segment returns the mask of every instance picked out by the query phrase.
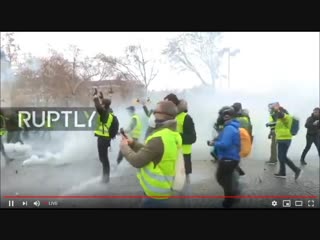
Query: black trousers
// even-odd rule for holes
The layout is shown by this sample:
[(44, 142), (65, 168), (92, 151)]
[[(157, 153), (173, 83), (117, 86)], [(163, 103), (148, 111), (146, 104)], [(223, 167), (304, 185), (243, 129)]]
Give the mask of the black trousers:
[(19, 130), (17, 131), (8, 131), (7, 136), (7, 143), (15, 143), (20, 142), (21, 144), (25, 144), (24, 143), (21, 138), (21, 131)]
[[(239, 166), (239, 161), (231, 160), (219, 160), (216, 174), (216, 178), (220, 186), (223, 188), (224, 192), (224, 196), (234, 196), (239, 195), (238, 179), (236, 178), (236, 174), (238, 174), (237, 170), (238, 164)], [(234, 198), (225, 198), (224, 202), (224, 206), (228, 206), (227, 205), (231, 206), (234, 201)]]
[(0, 136), (0, 155), (2, 153), (5, 159), (7, 160), (8, 158), (7, 154), (6, 154), (4, 146), (2, 140), (2, 136)]
[(103, 175), (106, 176), (110, 176), (110, 165), (108, 155), (108, 150), (110, 146), (110, 139), (105, 137), (98, 136), (97, 141), (98, 151), (99, 155), (99, 159), (102, 164), (103, 170)]
[(302, 162), (305, 161), (305, 158), (313, 143), (314, 145), (315, 143), (316, 149), (317, 147), (319, 158), (320, 156), (320, 136), (318, 135), (306, 135), (306, 145), (303, 151), (301, 156), (301, 160)]
[(192, 165), (191, 158), (191, 154), (183, 154), (184, 159), (185, 171), (186, 175), (191, 174), (192, 172)]

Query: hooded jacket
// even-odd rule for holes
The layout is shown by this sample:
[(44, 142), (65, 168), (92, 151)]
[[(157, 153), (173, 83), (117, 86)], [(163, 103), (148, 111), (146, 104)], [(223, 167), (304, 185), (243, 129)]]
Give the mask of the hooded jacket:
[(219, 160), (231, 160), (240, 161), (240, 152), (241, 148), (240, 136), (240, 132), (239, 130), (240, 124), (238, 120), (231, 120), (225, 124), (225, 126), (214, 143), (214, 146)]
[(312, 114), (307, 120), (305, 124), (305, 126), (307, 129), (307, 135), (318, 135), (316, 134), (320, 135), (320, 131), (319, 124), (317, 125), (313, 125), (313, 123), (317, 120), (319, 120), (319, 118), (317, 118)]

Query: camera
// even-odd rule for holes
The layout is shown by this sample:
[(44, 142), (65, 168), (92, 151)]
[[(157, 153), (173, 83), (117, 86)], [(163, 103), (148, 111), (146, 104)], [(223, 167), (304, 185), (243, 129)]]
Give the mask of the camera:
[(211, 140), (207, 140), (207, 144), (208, 146), (212, 146), (212, 141)]

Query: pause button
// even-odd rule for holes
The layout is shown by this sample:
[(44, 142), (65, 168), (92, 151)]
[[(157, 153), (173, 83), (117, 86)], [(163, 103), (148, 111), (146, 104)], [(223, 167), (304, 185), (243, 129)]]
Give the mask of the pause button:
[(9, 200), (8, 204), (10, 208), (11, 207), (14, 207), (14, 200)]

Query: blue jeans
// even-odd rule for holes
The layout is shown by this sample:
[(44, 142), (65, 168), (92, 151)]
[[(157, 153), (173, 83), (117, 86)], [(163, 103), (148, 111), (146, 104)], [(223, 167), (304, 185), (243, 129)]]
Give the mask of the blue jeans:
[(286, 175), (286, 165), (288, 165), (292, 170), (292, 171), (296, 172), (298, 169), (292, 161), (287, 157), (287, 153), (291, 143), (291, 140), (279, 140), (277, 141), (278, 149), (278, 158), (280, 163), (280, 167), (279, 174), (284, 175)]
[(142, 206), (140, 207), (145, 208), (168, 208), (169, 206), (168, 201), (170, 200), (168, 199), (157, 199), (149, 198), (145, 198), (144, 200), (143, 198)]

